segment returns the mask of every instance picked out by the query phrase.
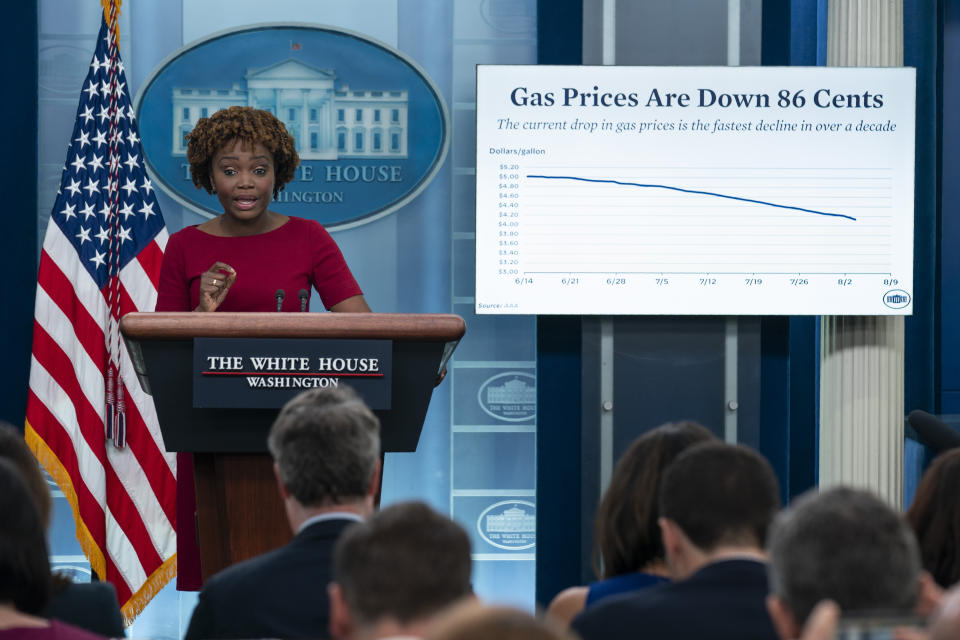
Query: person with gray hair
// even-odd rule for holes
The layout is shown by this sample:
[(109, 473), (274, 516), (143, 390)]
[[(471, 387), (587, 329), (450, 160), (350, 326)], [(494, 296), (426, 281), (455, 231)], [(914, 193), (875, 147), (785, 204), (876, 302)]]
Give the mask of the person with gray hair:
[(460, 525), (421, 502), (407, 502), (393, 505), (379, 512), (365, 522), (351, 526), (337, 542), (334, 557), (334, 580), (328, 587), (331, 606), (330, 634), (338, 640), (369, 640), (389, 638), (412, 638), (421, 636), (436, 615), (456, 603), (472, 597), (471, 576), (471, 547), (468, 535)]
[(268, 435), (268, 446), (273, 459), (277, 485), (294, 538), (287, 545), (230, 567), (209, 579), (201, 592), (184, 640), (207, 638), (251, 638), (255, 637), (306, 638), (327, 637), (330, 605), (325, 588), (330, 579), (334, 544), (347, 527), (371, 515), (380, 478), (380, 421), (351, 389), (342, 387), (307, 390), (289, 401), (280, 412)]
[(918, 548), (912, 532), (900, 515), (868, 491), (838, 486), (824, 491), (810, 490), (778, 515), (773, 524), (768, 544), (770, 593), (767, 606), (780, 638), (796, 638), (816, 605), (823, 600), (834, 601), (843, 613), (877, 611), (909, 615), (916, 605), (921, 572)]

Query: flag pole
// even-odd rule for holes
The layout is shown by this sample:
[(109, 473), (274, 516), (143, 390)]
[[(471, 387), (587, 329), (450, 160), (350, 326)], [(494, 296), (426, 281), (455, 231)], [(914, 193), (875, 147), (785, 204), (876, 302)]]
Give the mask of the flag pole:
[(108, 188), (109, 225), (108, 260), (108, 302), (109, 316), (106, 336), (107, 344), (107, 385), (105, 394), (106, 410), (106, 436), (118, 448), (123, 448), (126, 440), (126, 418), (124, 390), (120, 380), (120, 340), (118, 326), (120, 315), (119, 275), (120, 269), (119, 214), (119, 172), (120, 158), (118, 144), (120, 139), (119, 122), (121, 115), (118, 110), (118, 90), (123, 90), (118, 84), (119, 73), (118, 20), (121, 0), (101, 0), (109, 33), (109, 131), (110, 146)]

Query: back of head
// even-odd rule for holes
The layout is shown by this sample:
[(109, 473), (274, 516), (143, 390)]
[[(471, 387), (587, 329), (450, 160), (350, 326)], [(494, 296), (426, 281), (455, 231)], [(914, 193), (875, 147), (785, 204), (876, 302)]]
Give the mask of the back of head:
[(38, 462), (29, 449), (22, 434), (12, 425), (4, 421), (0, 421), (0, 458), (9, 460), (17, 467), (31, 494), (39, 511), (42, 523), (45, 529), (49, 527), (52, 504), (52, 500), (49, 489), (41, 471)]
[(42, 611), (50, 597), (52, 586), (44, 531), (35, 502), (17, 468), (8, 460), (0, 459), (0, 603), (11, 603), (19, 612), (36, 615)]
[(352, 525), (337, 541), (334, 558), (334, 580), (339, 586), (352, 616), (360, 626), (368, 626), (382, 620), (392, 620), (405, 624), (427, 618), (471, 593), (470, 579), (471, 567), (470, 544), (467, 534), (459, 525), (420, 502), (407, 502), (391, 506), (377, 513), (365, 522)]
[(288, 402), (276, 418), (268, 437), (268, 445), (284, 484), (302, 506), (317, 507), (345, 504), (361, 499), (367, 494), (380, 451), (379, 420), (350, 388), (306, 390)]
[[(678, 455), (691, 446), (715, 438), (709, 430), (695, 422), (684, 421), (664, 424), (635, 439), (620, 458), (611, 476), (610, 483), (598, 507), (595, 523), (594, 544), (594, 563), (599, 577), (608, 578), (640, 570), (655, 560), (663, 560), (665, 555), (658, 525), (659, 514), (658, 499), (662, 478), (667, 467)], [(602, 560), (602, 572), (599, 568)]]
[(564, 630), (557, 627), (549, 620), (538, 620), (526, 612), (508, 607), (484, 605), (474, 602), (469, 602), (455, 608), (435, 622), (424, 640), (573, 640), (573, 636)]
[(960, 447), (946, 452), (937, 457), (924, 474), (916, 491), (913, 502), (907, 513), (906, 517), (918, 540), (923, 568), (929, 572), (940, 586), (946, 588), (960, 582)]
[(911, 531), (902, 518), (878, 498), (867, 491), (837, 486), (818, 495), (814, 489), (799, 498), (775, 519), (770, 538), (770, 586), (772, 594), (780, 598), (801, 626), (816, 604), (822, 599), (832, 599), (844, 611), (887, 611), (909, 613), (916, 602), (920, 567), (917, 547)]
[(775, 475), (769, 464), (760, 454), (742, 445), (731, 445), (720, 442), (708, 442), (693, 446), (680, 454), (664, 474), (660, 496), (660, 515), (675, 522), (693, 544), (707, 553), (721, 546), (744, 546), (762, 549), (765, 542), (768, 527), (779, 507), (779, 489)]

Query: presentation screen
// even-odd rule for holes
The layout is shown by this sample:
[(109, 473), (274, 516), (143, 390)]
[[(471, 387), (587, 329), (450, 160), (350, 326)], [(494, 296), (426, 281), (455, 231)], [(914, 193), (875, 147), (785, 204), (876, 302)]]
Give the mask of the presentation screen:
[(538, 314), (909, 315), (912, 310), (915, 72), (913, 68), (484, 66), (477, 67), (476, 257), (476, 312), (486, 314)]

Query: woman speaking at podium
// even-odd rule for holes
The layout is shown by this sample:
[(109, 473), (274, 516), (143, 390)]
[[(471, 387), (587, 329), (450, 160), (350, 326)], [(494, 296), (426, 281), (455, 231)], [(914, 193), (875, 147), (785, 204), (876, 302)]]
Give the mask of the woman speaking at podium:
[(159, 281), (157, 311), (300, 311), (304, 307), (301, 291), (309, 298), (311, 286), (318, 291), (325, 306), (332, 311), (369, 312), (369, 308), (340, 251), (328, 232), (317, 222), (269, 211), (268, 204), (293, 177), (299, 162), (294, 140), (280, 121), (267, 111), (235, 106), (201, 119), (188, 137), (188, 159), (194, 185), (217, 195), (224, 213), (208, 221), (173, 234), (166, 248)]
[[(201, 224), (185, 228), (169, 237), (161, 269), (156, 311), (241, 311), (245, 312), (298, 311), (307, 310), (311, 288), (316, 288), (326, 308), (338, 312), (367, 312), (371, 311), (333, 238), (319, 223), (268, 210), (269, 203), (292, 178), (299, 161), (293, 138), (279, 120), (269, 112), (248, 107), (233, 106), (200, 119), (188, 137), (188, 158), (193, 183), (218, 197), (224, 213)], [(199, 558), (194, 532), (195, 501), (191, 455), (178, 453), (177, 523), (178, 535), (178, 589), (197, 590), (201, 584)]]

